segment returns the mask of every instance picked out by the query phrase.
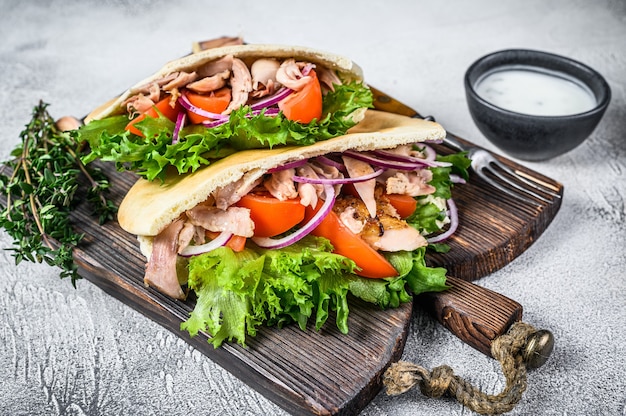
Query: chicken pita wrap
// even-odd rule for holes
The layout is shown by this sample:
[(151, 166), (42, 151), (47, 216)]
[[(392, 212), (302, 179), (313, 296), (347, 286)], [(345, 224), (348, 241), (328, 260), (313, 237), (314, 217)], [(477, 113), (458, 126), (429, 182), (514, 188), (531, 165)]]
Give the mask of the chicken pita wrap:
[(202, 51), (168, 63), (155, 74), (139, 82), (117, 98), (92, 112), (85, 119), (86, 124), (77, 131), (78, 140), (89, 142), (91, 152), (82, 160), (87, 163), (96, 159), (115, 162), (119, 169), (131, 169), (149, 180), (163, 179), (169, 170), (175, 170), (180, 174), (190, 172), (237, 151), (255, 148), (271, 148), (281, 145), (308, 145), (342, 135), (361, 120), (366, 109), (372, 105), (372, 93), (364, 83), (361, 68), (345, 57), (309, 48), (279, 45), (230, 45)]
[(144, 283), (174, 298), (185, 299), (191, 290), (197, 299), (195, 308), (182, 327), (194, 335), (200, 330), (212, 334), (211, 342), (217, 347), (225, 340), (235, 340), (243, 344), (247, 335), (255, 335), (258, 325), (279, 325), (295, 321), (304, 330), (312, 316), (318, 329), (326, 322), (330, 309), (337, 312), (336, 324), (341, 331), (347, 332), (348, 294), (385, 308), (394, 307), (410, 299), (409, 291), (414, 294), (445, 289), (445, 269), (426, 267), (424, 256), (426, 247), (443, 239), (455, 230), (457, 218), (450, 191), (456, 174), (467, 175), (468, 161), (462, 153), (438, 157), (429, 143), (443, 138), (446, 132), (436, 123), (368, 109), (362, 121), (346, 134), (307, 146), (292, 146), (238, 151), (192, 173), (167, 175), (162, 182), (141, 179), (131, 188), (120, 206), (118, 216), (121, 227), (139, 238), (141, 250), (148, 257)]

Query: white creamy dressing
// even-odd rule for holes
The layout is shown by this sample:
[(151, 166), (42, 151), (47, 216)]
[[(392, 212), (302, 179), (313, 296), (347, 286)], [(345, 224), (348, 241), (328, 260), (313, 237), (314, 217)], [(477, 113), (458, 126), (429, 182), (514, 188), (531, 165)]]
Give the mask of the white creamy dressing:
[(583, 113), (592, 109), (596, 106), (597, 102), (593, 94), (587, 87), (563, 74), (557, 73), (553, 74), (530, 69), (517, 69), (509, 68), (488, 74), (477, 82), (475, 89), (478, 95), (493, 104), (504, 109), (530, 115), (555, 116)]

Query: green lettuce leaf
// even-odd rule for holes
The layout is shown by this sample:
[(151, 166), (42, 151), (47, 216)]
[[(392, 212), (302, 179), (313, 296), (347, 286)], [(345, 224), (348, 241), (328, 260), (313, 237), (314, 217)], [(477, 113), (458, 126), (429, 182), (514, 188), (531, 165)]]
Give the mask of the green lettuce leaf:
[[(452, 197), (452, 189), (454, 185), (450, 178), (450, 174), (454, 173), (468, 181), (468, 170), (472, 161), (467, 156), (467, 152), (460, 152), (444, 156), (437, 156), (437, 161), (447, 162), (451, 163), (451, 166), (428, 168), (432, 173), (432, 178), (429, 184), (435, 187), (435, 192), (429, 195), (416, 197), (417, 202), (417, 206), (414, 212), (405, 221), (418, 230), (421, 234), (426, 235), (440, 231), (442, 222), (446, 217), (446, 208), (435, 203), (436, 198), (442, 202)], [(440, 252), (447, 250), (444, 244), (431, 247)]]
[(206, 331), (212, 334), (211, 343), (217, 348), (226, 340), (235, 340), (245, 346), (246, 335), (254, 336), (258, 327), (263, 324), (281, 326), (295, 321), (303, 330), (315, 311), (316, 328), (320, 328), (327, 320), (330, 308), (337, 311), (337, 326), (347, 332), (347, 304), (348, 282), (341, 277), (351, 273), (355, 266), (353, 262), (342, 256), (331, 253), (332, 248), (326, 240), (310, 236), (291, 246), (280, 250), (246, 249), (239, 254), (225, 247), (191, 258), (189, 262), (189, 286), (196, 293), (197, 303), (189, 319), (180, 326), (194, 336), (200, 331)]
[(427, 267), (425, 261), (426, 247), (421, 247), (411, 252), (404, 251), (391, 253), (386, 253), (386, 257), (399, 273), (401, 278), (405, 280), (413, 295), (417, 295), (426, 292), (435, 292), (442, 291), (448, 288), (446, 284), (446, 269), (441, 267)]
[(201, 331), (208, 331), (212, 336), (211, 342), (218, 347), (225, 340), (245, 340), (246, 332), (254, 336), (254, 329), (263, 321), (254, 313), (252, 301), (258, 296), (256, 292), (262, 273), (264, 259), (249, 249), (237, 254), (225, 246), (200, 256), (193, 257), (189, 264), (189, 287), (195, 291), (197, 298), (196, 306), (190, 315), (189, 319), (181, 324), (181, 329), (187, 330), (192, 337)]
[(188, 286), (196, 293), (197, 303), (188, 320), (181, 324), (181, 329), (186, 330), (193, 336), (204, 330), (213, 336), (208, 340), (217, 348), (225, 341), (235, 341), (245, 346), (246, 336), (254, 336), (260, 324), (279, 327), (295, 322), (302, 330), (306, 330), (308, 324), (312, 319), (318, 331), (327, 321), (331, 311), (336, 313), (336, 326), (343, 333), (348, 333), (349, 295), (354, 296), (384, 309), (396, 307), (411, 300), (408, 289), (414, 294), (445, 289), (445, 270), (426, 267), (424, 259), (425, 249), (388, 254), (388, 259), (399, 272), (399, 277), (384, 279), (374, 279), (359, 277), (353, 273), (356, 267), (353, 261), (345, 257), (332, 253), (332, 247), (326, 238), (308, 236), (293, 245), (277, 250), (260, 249), (252, 244), (242, 252), (236, 253), (225, 247), (190, 258)]
[(146, 117), (133, 125), (145, 136), (141, 137), (124, 130), (129, 120), (126, 116), (115, 116), (92, 121), (72, 134), (77, 141), (89, 143), (90, 152), (81, 159), (85, 164), (97, 159), (114, 162), (118, 170), (131, 170), (150, 180), (163, 179), (170, 166), (180, 174), (194, 171), (237, 150), (257, 148), (269, 148), (282, 145), (308, 145), (344, 134), (355, 124), (350, 115), (359, 108), (372, 107), (373, 97), (371, 91), (361, 83), (351, 82), (335, 86), (335, 90), (327, 93), (323, 100), (323, 119), (304, 124), (288, 120), (280, 113), (276, 116), (266, 116), (262, 113), (254, 116), (249, 115), (249, 107), (243, 107), (232, 112), (228, 122), (217, 127), (188, 126), (180, 131), (178, 142), (172, 143), (174, 123), (161, 114), (157, 117)]

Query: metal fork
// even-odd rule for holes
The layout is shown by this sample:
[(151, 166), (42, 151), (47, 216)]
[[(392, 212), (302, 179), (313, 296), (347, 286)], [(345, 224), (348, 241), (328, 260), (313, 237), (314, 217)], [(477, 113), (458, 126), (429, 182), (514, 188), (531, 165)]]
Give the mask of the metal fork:
[[(449, 134), (443, 139), (443, 144), (457, 151), (464, 151), (468, 152), (468, 156), (471, 160), (471, 166), (473, 170), (480, 178), (493, 187), (509, 195), (525, 202), (537, 205), (543, 205), (537, 200), (552, 204), (555, 200), (562, 198), (557, 189), (552, 185), (521, 171), (515, 170), (504, 164), (494, 157), (491, 153), (484, 149), (476, 146), (468, 146), (461, 143)], [(425, 120), (434, 121), (434, 117), (426, 115)]]

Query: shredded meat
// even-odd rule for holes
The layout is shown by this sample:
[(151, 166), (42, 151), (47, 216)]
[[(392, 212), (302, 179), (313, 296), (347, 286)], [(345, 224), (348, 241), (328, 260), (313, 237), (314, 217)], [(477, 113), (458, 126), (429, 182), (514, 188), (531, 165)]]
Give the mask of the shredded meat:
[(425, 238), (414, 228), (401, 219), (394, 208), (387, 199), (382, 196), (382, 189), (377, 188), (376, 195), (377, 209), (375, 217), (371, 217), (367, 208), (360, 198), (350, 195), (343, 195), (338, 197), (333, 208), (345, 225), (358, 235), (374, 249), (391, 252), (404, 250), (410, 251), (423, 246), (427, 244)]
[(406, 225), (405, 221), (389, 219), (387, 220), (382, 219), (381, 223), (384, 228), (383, 234), (376, 238), (371, 243), (374, 248), (380, 250), (390, 252), (403, 251), (411, 251), (428, 244), (424, 237), (414, 228)]
[(244, 177), (237, 181), (214, 191), (215, 204), (217, 208), (224, 210), (239, 201), (243, 196), (247, 194), (258, 185), (261, 183), (262, 179), (252, 175), (244, 175)]
[(274, 94), (277, 85), (274, 81), (269, 79), (266, 84), (259, 84), (258, 88), (253, 90), (250, 94), (250, 97), (257, 99), (268, 96)]
[(363, 229), (366, 223), (363, 219), (359, 214), (354, 206), (347, 206), (344, 210), (339, 217), (342, 223), (350, 229), (353, 233), (358, 235)]
[(296, 91), (302, 90), (312, 78), (309, 76), (304, 76), (301, 71), (300, 65), (293, 59), (287, 59), (279, 67), (276, 74), (276, 81), (286, 87)]
[(248, 237), (252, 237), (254, 232), (254, 224), (250, 217), (250, 210), (246, 208), (236, 207), (231, 207), (225, 210), (214, 207), (208, 207), (205, 205), (200, 205), (186, 212), (189, 222), (196, 226), (200, 226), (207, 230), (215, 232), (229, 232), (239, 236)]
[(225, 70), (214, 75), (205, 77), (193, 82), (189, 83), (186, 87), (188, 89), (198, 93), (209, 93), (217, 90), (225, 86), (227, 81), (230, 76), (230, 70)]
[(140, 93), (140, 94), (131, 97), (125, 101), (126, 105), (127, 112), (130, 114), (138, 113), (142, 113), (150, 109), (155, 103), (152, 99)]
[[(371, 217), (375, 217), (376, 215), (377, 206), (374, 196), (374, 192), (376, 184), (376, 179), (371, 179), (369, 180), (355, 183), (354, 186), (357, 192), (365, 204)], [(343, 156), (344, 164), (350, 177), (354, 178), (373, 173), (375, 171), (369, 163), (349, 157)]]
[(123, 105), (125, 105), (128, 113), (130, 114), (139, 113), (143, 113), (153, 106), (160, 98), (160, 87), (158, 83), (152, 82), (137, 90), (136, 94), (131, 96), (124, 101)]
[(175, 77), (171, 80), (162, 86), (163, 91), (168, 91), (181, 88), (194, 81), (199, 77), (196, 72), (187, 73), (187, 72), (180, 71), (180, 72), (175, 73)]
[(181, 219), (177, 219), (154, 238), (153, 243), (152, 252), (148, 261), (144, 278), (144, 283), (155, 288), (161, 292), (176, 299), (184, 299), (185, 295), (178, 281), (176, 267), (179, 237), (185, 222)]
[(175, 88), (170, 91), (170, 96), (169, 105), (173, 108), (175, 108), (176, 104), (177, 101), (181, 94), (178, 88)]
[(316, 73), (320, 82), (320, 84), (329, 90), (334, 91), (334, 85), (341, 85), (342, 83), (335, 71), (322, 67), (316, 67)]
[(222, 114), (229, 114), (234, 110), (247, 103), (250, 91), (252, 91), (252, 80), (250, 72), (245, 63), (241, 59), (233, 58), (232, 73), (230, 79), (230, 83), (232, 92), (232, 96), (230, 104)]
[(178, 236), (178, 248), (177, 253), (180, 254), (191, 242), (194, 238), (196, 234), (196, 228), (198, 228), (189, 222), (185, 222)]
[(189, 222), (185, 222), (184, 226), (178, 238), (178, 251), (179, 255), (192, 241), (197, 245), (200, 245), (206, 243), (206, 233), (204, 228), (194, 225)]
[(311, 166), (316, 173), (321, 176), (326, 178), (333, 179), (340, 179), (344, 177), (344, 175), (336, 167), (324, 164), (312, 164)]
[(197, 72), (199, 78), (210, 76), (223, 72), (227, 70), (230, 71), (233, 66), (233, 62), (234, 58), (233, 55), (228, 55), (215, 61), (212, 61), (205, 64), (196, 69), (196, 74)]
[(274, 197), (282, 201), (295, 198), (299, 196), (292, 178), (295, 174), (295, 169), (291, 168), (278, 171), (273, 173), (265, 180), (263, 185), (270, 193)]
[(278, 61), (274, 59), (267, 59), (263, 58), (255, 61), (251, 66), (250, 70), (252, 78), (252, 97), (257, 98), (273, 94), (276, 83), (276, 73), (280, 65)]
[[(323, 186), (318, 184), (303, 183), (299, 183), (297, 191), (300, 198), (300, 203), (304, 206), (310, 206), (313, 208), (317, 207), (318, 200), (324, 191)], [(296, 169), (298, 176), (315, 179), (319, 177), (311, 165), (308, 163)]]
[(424, 158), (425, 154), (420, 151), (413, 148), (413, 145), (409, 144), (410, 145), (400, 145), (392, 149), (388, 149), (389, 152), (405, 156), (420, 158)]
[(176, 73), (173, 73), (166, 76), (150, 82), (139, 86), (130, 90), (131, 94), (136, 94), (141, 93), (145, 95), (155, 91), (160, 93), (161, 86), (171, 81), (176, 77)]
[(432, 194), (436, 190), (433, 186), (428, 184), (432, 179), (432, 172), (426, 168), (421, 170), (406, 172), (388, 170), (381, 179), (385, 181), (386, 188), (386, 192), (390, 194), (400, 194), (414, 196), (419, 196)]

